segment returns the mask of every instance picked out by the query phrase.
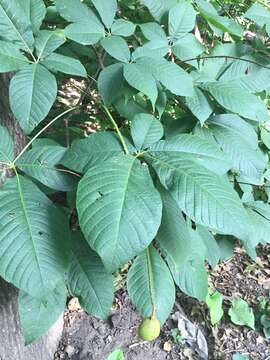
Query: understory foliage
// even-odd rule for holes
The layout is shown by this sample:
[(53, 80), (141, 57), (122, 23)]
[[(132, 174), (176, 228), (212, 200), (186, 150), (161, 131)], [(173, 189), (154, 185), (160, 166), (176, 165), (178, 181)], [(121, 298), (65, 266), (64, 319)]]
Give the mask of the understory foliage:
[[(270, 85), (270, 53), (268, 47), (270, 32), (270, 11), (266, 2), (258, 1), (232, 8), (228, 1), (182, 0), (143, 0), (139, 1), (93, 0), (57, 0), (44, 2), (40, 0), (0, 0), (0, 73), (14, 72), (8, 92), (11, 110), (29, 141), (20, 154), (15, 154), (12, 138), (6, 128), (0, 126), (0, 156), (2, 175), (11, 168), (15, 174), (0, 187), (0, 276), (20, 289), (19, 311), (27, 345), (41, 336), (57, 319), (64, 309), (68, 293), (79, 298), (81, 306), (90, 314), (106, 319), (112, 306), (114, 290), (113, 273), (128, 262), (127, 288), (130, 298), (143, 319), (155, 315), (162, 325), (171, 312), (175, 299), (175, 288), (202, 301), (208, 297), (208, 274), (205, 261), (212, 269), (231, 253), (235, 242), (239, 239), (251, 258), (256, 258), (256, 246), (270, 241), (270, 173), (269, 160), (270, 138), (270, 120), (267, 108)], [(87, 84), (76, 106), (71, 108), (56, 101), (57, 92), (72, 77)], [(97, 123), (101, 130), (86, 136), (82, 128), (85, 120)], [(95, 116), (89, 114), (89, 107), (95, 109)]]

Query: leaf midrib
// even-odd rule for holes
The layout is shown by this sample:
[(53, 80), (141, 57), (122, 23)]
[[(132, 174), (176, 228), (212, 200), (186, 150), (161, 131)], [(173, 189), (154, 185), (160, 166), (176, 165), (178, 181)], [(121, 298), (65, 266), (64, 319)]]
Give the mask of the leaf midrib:
[(116, 235), (114, 239), (115, 239), (112, 245), (113, 249), (112, 254), (113, 252), (113, 256), (111, 260), (110, 268), (113, 268), (114, 258), (115, 260), (116, 255), (115, 255), (118, 243), (119, 237), (119, 233), (120, 225), (122, 217), (123, 209), (126, 198), (127, 190), (129, 184), (129, 180), (131, 175), (133, 166), (136, 159), (134, 158), (130, 158), (130, 160), (132, 160), (127, 174), (125, 186), (123, 190), (124, 197), (123, 195), (122, 201), (119, 208), (119, 218), (118, 216), (119, 221), (117, 223), (117, 232), (116, 230), (117, 236)]
[[(197, 183), (199, 188), (205, 192), (208, 193), (209, 197), (213, 198), (213, 193), (209, 192), (207, 189), (207, 188), (202, 187), (200, 183), (196, 182), (196, 180), (186, 172), (176, 167), (172, 166), (172, 165), (161, 160), (158, 157), (156, 158), (152, 156), (148, 153), (147, 156), (151, 157), (154, 160), (158, 160), (162, 165), (162, 163), (166, 165), (165, 166), (177, 171), (182, 171), (183, 174), (185, 174), (185, 176), (191, 178), (194, 183)], [(216, 198), (214, 196), (214, 199), (228, 215), (232, 215), (230, 214), (230, 210), (226, 207), (224, 207), (222, 203)], [(195, 161), (193, 165), (197, 165)], [(233, 198), (234, 202), (236, 201)]]
[(38, 257), (38, 253), (35, 242), (33, 234), (32, 229), (31, 223), (29, 222), (27, 210), (24, 203), (23, 191), (22, 190), (19, 176), (16, 172), (16, 176), (18, 187), (19, 198), (22, 208), (26, 222), (26, 223), (30, 237), (33, 246), (34, 252), (34, 254), (36, 262), (42, 282), (43, 289), (45, 290), (44, 282), (41, 269), (40, 266)]

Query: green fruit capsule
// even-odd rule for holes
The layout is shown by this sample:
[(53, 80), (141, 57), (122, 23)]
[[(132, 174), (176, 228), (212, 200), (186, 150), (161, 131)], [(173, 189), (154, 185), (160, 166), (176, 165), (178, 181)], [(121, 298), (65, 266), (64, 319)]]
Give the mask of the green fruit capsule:
[(153, 317), (149, 318), (147, 318), (142, 321), (139, 327), (138, 332), (140, 338), (146, 341), (150, 341), (154, 340), (159, 336), (160, 332), (160, 323), (157, 318)]

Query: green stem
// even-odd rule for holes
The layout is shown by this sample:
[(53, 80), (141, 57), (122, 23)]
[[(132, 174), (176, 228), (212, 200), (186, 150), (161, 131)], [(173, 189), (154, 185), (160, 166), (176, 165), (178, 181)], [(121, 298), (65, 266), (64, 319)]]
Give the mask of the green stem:
[(25, 152), (38, 137), (49, 127), (56, 121), (63, 116), (72, 111), (75, 109), (76, 109), (76, 106), (65, 111), (54, 118), (45, 126), (34, 136), (31, 140), (22, 150), (13, 161), (12, 164), (14, 165), (18, 160)]
[(102, 104), (102, 106), (108, 116), (114, 127), (116, 131), (123, 146), (124, 150), (126, 154), (129, 154), (129, 151), (123, 136), (117, 124), (109, 110), (106, 106)]
[(155, 317), (156, 315), (156, 311), (155, 296), (154, 283), (153, 278), (153, 274), (151, 260), (150, 255), (149, 248), (148, 246), (146, 250), (147, 265), (148, 275), (149, 285), (150, 299), (152, 308), (152, 312), (151, 317)]

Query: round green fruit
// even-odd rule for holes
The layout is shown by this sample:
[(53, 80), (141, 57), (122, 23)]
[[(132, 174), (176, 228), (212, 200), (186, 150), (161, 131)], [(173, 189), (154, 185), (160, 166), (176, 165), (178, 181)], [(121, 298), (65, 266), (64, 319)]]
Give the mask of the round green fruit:
[(160, 332), (160, 323), (157, 318), (151, 317), (152, 318), (147, 318), (142, 321), (139, 327), (138, 332), (140, 338), (146, 341), (150, 341), (154, 340), (159, 336)]

